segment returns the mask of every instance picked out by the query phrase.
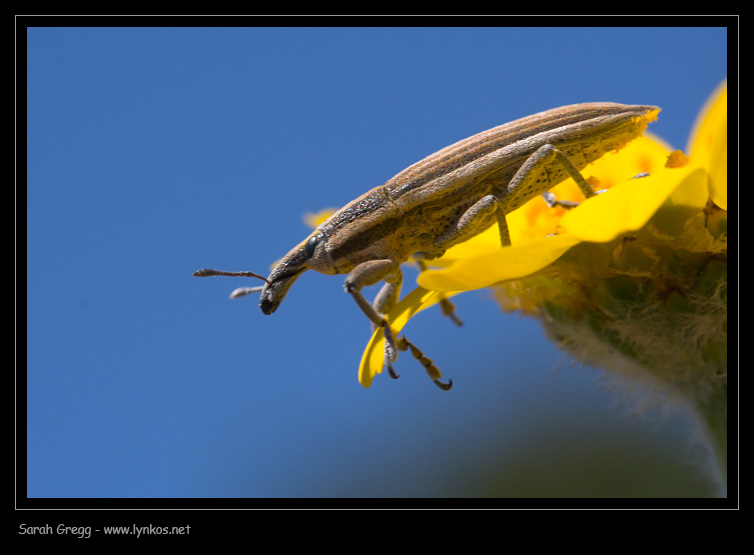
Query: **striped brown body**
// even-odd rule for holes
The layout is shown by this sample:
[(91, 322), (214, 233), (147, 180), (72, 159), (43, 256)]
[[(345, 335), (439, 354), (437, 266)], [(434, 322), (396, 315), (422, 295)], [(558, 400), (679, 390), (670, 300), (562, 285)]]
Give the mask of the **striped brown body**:
[[(561, 107), (536, 114), (490, 129), (446, 147), (402, 171), (383, 185), (374, 188), (349, 203), (316, 228), (309, 237), (289, 252), (272, 271), (262, 292), (260, 306), (265, 315), (274, 312), (292, 284), (304, 270), (311, 269), (326, 274), (342, 274), (352, 272), (360, 265), (374, 261), (389, 261), (399, 264), (418, 252), (429, 258), (439, 256), (450, 246), (482, 231), (532, 198), (545, 192), (570, 176), (562, 161), (537, 165), (535, 175), (518, 176), (517, 183), (510, 183), (524, 164), (529, 164), (548, 144), (566, 156), (576, 171), (611, 151), (618, 149), (640, 135), (659, 110), (653, 106), (633, 106), (610, 103), (589, 103)], [(474, 212), (488, 195), (494, 196), (496, 215), (483, 208), (477, 216)], [(462, 228), (464, 232), (454, 235), (454, 228)], [(462, 226), (460, 220), (465, 214), (467, 223)]]

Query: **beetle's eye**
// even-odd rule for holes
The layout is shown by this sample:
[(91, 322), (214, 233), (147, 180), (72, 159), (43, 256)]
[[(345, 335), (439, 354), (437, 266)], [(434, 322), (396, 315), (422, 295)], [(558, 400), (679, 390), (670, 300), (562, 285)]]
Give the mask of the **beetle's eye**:
[(305, 255), (307, 259), (310, 259), (313, 255), (318, 242), (320, 238), (320, 235), (315, 235), (310, 238), (307, 242), (305, 246)]

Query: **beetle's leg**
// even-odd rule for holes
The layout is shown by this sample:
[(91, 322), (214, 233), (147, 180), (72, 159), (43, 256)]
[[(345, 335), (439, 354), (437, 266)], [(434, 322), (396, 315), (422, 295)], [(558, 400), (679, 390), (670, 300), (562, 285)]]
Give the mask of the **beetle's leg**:
[(354, 268), (348, 275), (344, 284), (345, 290), (353, 296), (359, 306), (365, 314), (376, 327), (384, 327), (385, 323), (384, 315), (379, 313), (372, 304), (367, 301), (360, 292), (362, 288), (384, 280), (389, 284), (393, 284), (393, 288), (389, 288), (385, 295), (377, 295), (381, 298), (379, 303), (375, 302), (375, 305), (385, 306), (391, 303), (395, 305), (395, 298), (399, 294), (402, 275), (399, 263), (389, 259), (381, 259), (363, 262)]
[[(541, 194), (548, 207), (552, 208), (559, 206), (569, 209), (577, 206), (581, 203), (575, 201), (565, 200), (558, 200), (556, 196), (550, 191)], [(642, 172), (630, 178), (633, 180), (650, 176), (649, 172)], [(602, 190), (593, 191), (594, 196), (602, 194), (608, 191), (608, 189), (600, 189)]]
[(564, 153), (549, 143), (539, 148), (531, 155), (527, 159), (515, 174), (508, 184), (507, 189), (497, 206), (496, 217), (499, 225), (501, 245), (506, 246), (510, 245), (510, 237), (505, 219), (505, 215), (513, 211), (538, 194), (542, 194), (546, 202), (551, 206), (559, 205), (571, 207), (577, 204), (569, 201), (557, 201), (554, 195), (547, 190), (553, 185), (547, 167), (557, 163), (574, 180), (586, 198), (594, 196), (594, 191), (576, 167)]
[[(390, 312), (397, 302), (399, 297), (402, 283), (402, 274), (399, 266), (397, 271), (398, 275), (397, 279), (387, 280), (373, 301), (372, 306), (378, 315), (385, 315)], [(385, 361), (389, 375), (396, 380), (399, 376), (393, 368), (391, 362), (395, 359), (397, 355), (393, 355), (397, 346), (392, 335), (392, 331), (389, 326), (383, 326), (383, 332), (386, 338), (385, 345)], [(377, 327), (373, 322), (372, 326), (373, 330)]]
[(510, 239), (505, 215), (510, 211), (506, 209), (506, 204), (493, 195), (487, 195), (478, 201), (465, 212), (454, 227), (438, 238), (434, 243), (435, 247), (444, 250), (455, 244), (462, 242), (476, 235), (490, 225), (490, 218), (493, 214), (498, 223), (501, 245), (506, 246), (510, 245)]
[(510, 245), (510, 237), (505, 216), (538, 194), (546, 193), (552, 185), (547, 166), (557, 163), (576, 182), (582, 192), (587, 198), (594, 196), (594, 192), (579, 171), (563, 152), (548, 143), (536, 150), (523, 164), (509, 182), (505, 191), (499, 198), (492, 194), (485, 196), (469, 208), (452, 228), (435, 240), (434, 247), (444, 250), (478, 234), (490, 224), (490, 216), (494, 213), (498, 223), (501, 245), (506, 246)]
[(389, 259), (383, 259), (363, 262), (354, 268), (348, 275), (344, 284), (345, 291), (352, 295), (357, 304), (375, 327), (383, 327), (385, 339), (385, 361), (390, 362), (397, 359), (397, 347), (391, 331), (384, 315), (379, 313), (362, 295), (361, 289), (366, 286), (372, 285), (382, 280), (400, 285), (402, 274), (398, 263)]
[(478, 201), (467, 210), (453, 227), (435, 240), (434, 247), (444, 250), (456, 244), (464, 241), (478, 234), (490, 225), (490, 218), (496, 211), (499, 201), (494, 195), (487, 195)]
[(506, 203), (501, 201), (494, 195), (487, 195), (478, 201), (467, 210), (453, 227), (434, 242), (434, 247), (444, 250), (451, 246), (466, 240), (476, 235), (490, 225), (490, 218), (493, 214), (498, 223), (500, 238), (502, 246), (510, 246), (510, 239), (505, 214), (510, 211), (506, 209)]
[(388, 314), (397, 303), (400, 294), (402, 282), (402, 274), (399, 268), (398, 271), (398, 279), (396, 280), (386, 281), (372, 303), (373, 307), (378, 314)]
[(586, 199), (595, 195), (593, 189), (573, 163), (562, 151), (550, 144), (542, 146), (529, 156), (510, 181), (507, 187), (507, 191), (503, 198), (507, 213), (517, 208), (537, 194), (542, 194), (549, 206), (560, 205), (570, 207), (574, 205), (568, 201), (556, 201), (553, 194), (548, 194), (548, 190), (553, 186), (548, 169), (549, 165), (553, 170), (555, 165), (560, 166), (575, 182)]
[(399, 263), (389, 259), (384, 259), (364, 262), (352, 270), (347, 277), (344, 286), (345, 290), (352, 295), (358, 305), (374, 326), (383, 328), (383, 332), (385, 340), (385, 363), (392, 378), (398, 377), (390, 364), (397, 359), (398, 351), (410, 349), (413, 356), (419, 361), (436, 384), (443, 389), (450, 389), (452, 382), (448, 384), (439, 381), (442, 376), (439, 371), (424, 354), (404, 337), (395, 339), (391, 329), (384, 315), (380, 314), (373, 305), (366, 301), (360, 290), (364, 287), (385, 279), (388, 284), (394, 284), (391, 288), (384, 287), (380, 294), (378, 306), (385, 308), (391, 301), (394, 305), (399, 293), (402, 280), (402, 274)]
[(506, 218), (506, 213), (505, 207), (502, 203), (498, 203), (496, 212), (496, 216), (498, 224), (499, 234), (501, 245), (502, 247), (510, 246), (511, 244), (510, 236)]
[(559, 164), (569, 176), (574, 179), (584, 195), (588, 198), (594, 195), (593, 190), (570, 160), (560, 150), (549, 144), (538, 148), (523, 164), (509, 182), (505, 191), (500, 198), (491, 194), (484, 197), (478, 201), (467, 210), (453, 227), (435, 240), (434, 247), (444, 250), (478, 234), (490, 224), (490, 218), (493, 213), (498, 223), (501, 245), (506, 246), (510, 245), (510, 237), (505, 216), (538, 194), (546, 193), (552, 185), (547, 166), (553, 164)]
[[(455, 305), (443, 295), (440, 292), (441, 298), (439, 302), (443, 315), (450, 318), (456, 325), (461, 326), (464, 324), (455, 314)], [(415, 259), (415, 261), (422, 272), (427, 269), (427, 265), (425, 261), (420, 259)]]

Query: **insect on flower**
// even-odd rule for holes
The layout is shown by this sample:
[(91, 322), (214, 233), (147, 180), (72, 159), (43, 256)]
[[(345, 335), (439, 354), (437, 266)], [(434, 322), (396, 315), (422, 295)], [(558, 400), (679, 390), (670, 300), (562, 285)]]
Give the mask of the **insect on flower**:
[[(403, 278), (400, 264), (413, 257), (422, 266), (424, 261), (439, 257), (450, 247), (471, 238), (497, 223), (502, 247), (511, 245), (505, 215), (570, 177), (575, 181), (587, 199), (595, 194), (579, 171), (608, 152), (619, 149), (643, 133), (647, 125), (656, 118), (659, 108), (646, 105), (626, 105), (611, 103), (587, 103), (567, 106), (542, 112), (490, 129), (449, 146), (410, 166), (385, 183), (363, 194), (333, 214), (287, 254), (274, 268), (263, 286), (237, 289), (231, 294), (234, 298), (261, 291), (260, 308), (267, 315), (275, 312), (293, 284), (307, 269), (326, 274), (347, 274), (344, 287), (374, 326), (382, 328), (385, 340), (384, 363), (392, 377), (397, 377), (392, 366), (400, 351), (410, 350), (436, 384), (444, 390), (450, 389), (453, 381), (443, 382), (439, 370), (416, 346), (403, 337), (395, 337), (385, 316), (398, 301)], [(250, 272), (226, 272), (205, 269), (195, 272), (193, 276), (240, 275), (263, 278)], [(362, 287), (385, 282), (372, 304), (361, 293)], [(566, 201), (558, 201), (548, 195), (544, 198), (549, 205), (574, 205)], [(452, 306), (446, 299), (442, 304), (444, 313), (452, 316)]]

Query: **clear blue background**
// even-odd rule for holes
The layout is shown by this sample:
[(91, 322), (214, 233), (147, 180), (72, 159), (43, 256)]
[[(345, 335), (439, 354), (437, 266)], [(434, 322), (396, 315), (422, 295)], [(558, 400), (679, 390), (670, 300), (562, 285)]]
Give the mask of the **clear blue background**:
[[(264, 317), (255, 298), (228, 300), (230, 290), (253, 281), (239, 278), (195, 279), (190, 274), (200, 267), (268, 272), (269, 266), (309, 233), (301, 214), (343, 204), (439, 148), (493, 126), (551, 107), (592, 100), (655, 104), (664, 109), (651, 130), (677, 148), (684, 148), (695, 117), (709, 94), (727, 75), (726, 29), (284, 28), (32, 28), (28, 29), (27, 335), (27, 496), (32, 497), (152, 497), (562, 495), (707, 495), (710, 490), (694, 466), (688, 430), (680, 419), (650, 413), (640, 418), (600, 389), (599, 372), (574, 366), (544, 337), (537, 321), (501, 312), (485, 290), (456, 297), (461, 329), (431, 310), (414, 320), (406, 332), (456, 385), (448, 394), (436, 388), (409, 355), (398, 360), (399, 381), (380, 375), (369, 390), (357, 383), (357, 366), (371, 330), (366, 319), (342, 289), (342, 278), (307, 273), (298, 281), (277, 313)], [(416, 275), (407, 269), (406, 293)]]

